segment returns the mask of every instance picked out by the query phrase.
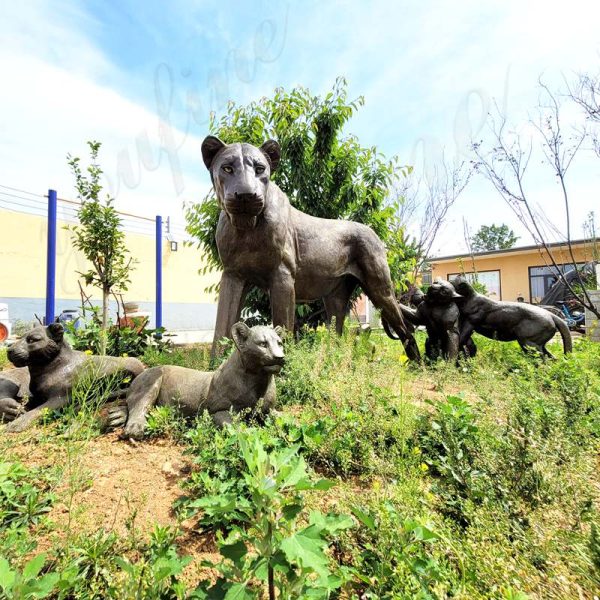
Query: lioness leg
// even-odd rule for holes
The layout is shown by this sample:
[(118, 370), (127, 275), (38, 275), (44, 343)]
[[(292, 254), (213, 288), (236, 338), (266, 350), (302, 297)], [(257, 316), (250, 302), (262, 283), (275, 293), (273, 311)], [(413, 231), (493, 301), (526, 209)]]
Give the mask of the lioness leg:
[(290, 272), (285, 268), (280, 268), (274, 276), (269, 289), (273, 326), (282, 326), (293, 333), (295, 318), (295, 292), (294, 281)]
[(245, 281), (228, 272), (224, 272), (221, 279), (214, 338), (211, 350), (211, 359), (216, 357), (219, 340), (225, 337), (229, 337), (232, 326), (239, 320), (244, 300), (248, 290), (248, 286)]
[(143, 436), (146, 424), (148, 411), (155, 403), (159, 394), (163, 377), (163, 372), (161, 367), (156, 367), (147, 370), (135, 379), (129, 390), (127, 398), (127, 404), (128, 416), (123, 435), (124, 438), (141, 439)]
[(354, 279), (348, 277), (343, 280), (340, 286), (334, 290), (331, 294), (323, 298), (325, 308), (327, 315), (327, 321), (330, 325), (332, 318), (336, 318), (336, 331), (339, 336), (343, 331), (343, 327), (347, 311), (350, 298), (355, 289), (357, 284)]

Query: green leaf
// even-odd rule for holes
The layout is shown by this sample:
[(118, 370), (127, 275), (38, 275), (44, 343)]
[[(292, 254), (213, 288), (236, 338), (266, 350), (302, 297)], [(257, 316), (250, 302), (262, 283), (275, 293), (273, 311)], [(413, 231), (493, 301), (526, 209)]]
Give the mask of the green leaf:
[(313, 489), (321, 491), (326, 491), (330, 489), (336, 485), (334, 481), (326, 479), (321, 479), (314, 483), (313, 488)]
[(350, 516), (346, 515), (340, 515), (331, 513), (326, 515), (318, 511), (310, 512), (309, 521), (312, 525), (318, 528), (319, 532), (325, 532), (329, 534), (332, 534), (338, 531), (351, 528), (354, 526), (354, 522)]
[(15, 580), (16, 573), (10, 569), (10, 566), (7, 560), (3, 558), (0, 558), (0, 587), (6, 592), (11, 591)]
[(364, 525), (371, 530), (375, 530), (376, 526), (376, 522), (374, 517), (368, 513), (364, 511), (357, 506), (353, 506), (351, 509), (353, 515)]
[(23, 578), (27, 580), (35, 578), (41, 570), (44, 564), (47, 556), (43, 553), (36, 556), (26, 563), (23, 572)]
[(239, 540), (234, 543), (230, 544), (225, 544), (221, 545), (219, 549), (220, 553), (223, 557), (227, 558), (233, 561), (236, 566), (239, 566), (242, 558), (246, 555), (248, 551), (246, 545), (242, 540)]
[(291, 521), (296, 518), (296, 517), (302, 510), (303, 506), (300, 504), (290, 504), (283, 507), (282, 512), (283, 516), (287, 521)]
[(254, 600), (258, 597), (255, 592), (251, 591), (247, 589), (246, 585), (239, 583), (234, 583), (228, 590), (223, 600)]
[(323, 550), (325, 543), (320, 537), (318, 528), (312, 525), (285, 539), (281, 542), (280, 547), (289, 561), (298, 564), (301, 568), (311, 570), (323, 577), (329, 575), (328, 566), (329, 561)]

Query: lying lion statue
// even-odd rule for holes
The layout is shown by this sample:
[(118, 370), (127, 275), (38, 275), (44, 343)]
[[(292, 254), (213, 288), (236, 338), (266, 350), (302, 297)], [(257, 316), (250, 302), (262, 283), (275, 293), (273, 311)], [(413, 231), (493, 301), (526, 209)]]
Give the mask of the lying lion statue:
[(127, 393), (127, 406), (114, 406), (109, 410), (108, 425), (112, 428), (125, 425), (123, 438), (139, 439), (143, 437), (149, 410), (156, 405), (162, 406), (167, 405), (174, 406), (185, 416), (194, 416), (203, 410), (208, 411), (217, 425), (230, 424), (232, 413), (249, 409), (257, 416), (266, 415), (275, 402), (275, 386), (274, 375), (280, 371), (284, 362), (284, 353), (280, 336), (282, 329), (263, 326), (248, 327), (241, 322), (234, 324), (231, 332), (236, 348), (230, 357), (214, 372), (204, 372), (177, 366), (161, 366), (148, 369), (133, 382)]
[(29, 389), (30, 395), (24, 414), (19, 415), (8, 412), (4, 412), (4, 417), (9, 420), (12, 415), (14, 419), (5, 429), (10, 432), (20, 432), (31, 426), (40, 416), (44, 409), (55, 410), (65, 406), (70, 400), (72, 389), (80, 375), (87, 373), (95, 377), (111, 376), (120, 372), (133, 378), (139, 375), (144, 369), (144, 365), (136, 358), (119, 358), (107, 356), (92, 356), (73, 350), (64, 338), (64, 329), (60, 323), (54, 323), (47, 326), (37, 326), (8, 348), (8, 358), (15, 366), (28, 368), (30, 378)]
[(461, 347), (466, 343), (474, 331), (489, 338), (504, 341), (517, 341), (524, 351), (535, 350), (544, 356), (553, 357), (544, 345), (559, 331), (563, 341), (564, 354), (572, 351), (571, 334), (565, 321), (542, 308), (519, 302), (497, 301), (478, 294), (465, 278), (457, 278), (451, 281), (461, 298), (456, 299), (461, 318), (460, 343)]
[(0, 372), (0, 422), (13, 420), (26, 412), (25, 406), (26, 401), (29, 396), (29, 385), (30, 381), (29, 370), (24, 367), (20, 368), (14, 368)]
[(246, 294), (253, 285), (269, 293), (273, 323), (293, 332), (296, 303), (323, 300), (328, 320), (335, 318), (337, 331), (341, 333), (351, 297), (359, 285), (380, 311), (389, 331), (401, 339), (409, 358), (419, 360), (420, 356), (411, 325), (406, 323), (395, 297), (384, 245), (375, 232), (366, 225), (346, 220), (317, 218), (295, 209), (286, 195), (270, 178), (280, 161), (280, 145), (274, 140), (267, 141), (259, 148), (247, 143), (226, 144), (214, 136), (207, 136), (202, 145), (202, 154), (205, 165), (209, 171), (221, 209), (216, 235), (216, 242), (224, 270), (221, 280), (213, 347), (214, 356), (218, 340), (227, 335), (240, 316)]

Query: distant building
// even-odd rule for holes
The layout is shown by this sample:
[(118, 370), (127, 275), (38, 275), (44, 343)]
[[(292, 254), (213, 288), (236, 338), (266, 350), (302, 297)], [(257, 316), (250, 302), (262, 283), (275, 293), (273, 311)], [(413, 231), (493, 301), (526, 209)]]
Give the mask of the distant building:
[[(501, 250), (481, 252), (472, 254), (459, 254), (431, 258), (428, 262), (431, 266), (431, 272), (424, 273), (423, 282), (429, 282), (438, 277), (449, 279), (463, 273), (472, 279), (476, 272), (477, 280), (485, 286), (490, 297), (500, 300), (515, 301), (521, 296), (526, 302), (539, 303), (551, 286), (556, 282), (557, 278), (549, 256), (542, 246), (533, 245)], [(577, 266), (582, 266), (593, 259), (592, 253), (593, 249), (592, 244), (585, 240), (576, 240), (571, 243)], [(573, 268), (572, 261), (568, 247), (563, 243), (547, 244), (564, 273)]]
[[(45, 201), (33, 199), (17, 203), (0, 193), (0, 303), (8, 306), (9, 319), (13, 325), (17, 320), (32, 321), (35, 314), (42, 318), (45, 313), (47, 222)], [(205, 265), (202, 253), (196, 246), (184, 246), (180, 231), (177, 245), (169, 242), (177, 239), (165, 233), (163, 240), (162, 262), (163, 270), (163, 325), (169, 330), (213, 330), (216, 314), (216, 292), (207, 293), (205, 288), (218, 282), (221, 273), (200, 274), (199, 270)], [(150, 325), (154, 326), (155, 296), (156, 292), (155, 227), (154, 220), (122, 215), (126, 245), (134, 261), (129, 288), (123, 295), (124, 301), (138, 304), (140, 310), (150, 312)], [(78, 281), (82, 281), (80, 273), (89, 270), (90, 265), (82, 254), (73, 247), (71, 234), (65, 227), (76, 222), (76, 206), (61, 201), (58, 208), (56, 267), (56, 315), (67, 309), (80, 308), (81, 299)], [(84, 287), (85, 293), (90, 295), (95, 304), (100, 304), (101, 292), (95, 287)], [(112, 301), (111, 311), (115, 317), (116, 302)]]

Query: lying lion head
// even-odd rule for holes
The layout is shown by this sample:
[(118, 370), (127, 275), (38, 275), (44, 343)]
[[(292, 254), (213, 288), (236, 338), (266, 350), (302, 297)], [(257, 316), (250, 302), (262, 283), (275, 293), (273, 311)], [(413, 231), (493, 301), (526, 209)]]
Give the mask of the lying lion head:
[(63, 339), (64, 331), (62, 324), (54, 323), (46, 327), (42, 326), (36, 326), (8, 348), (7, 357), (16, 367), (25, 367), (33, 365), (44, 365), (50, 362), (59, 354), (62, 347), (65, 343)]
[(278, 373), (283, 366), (285, 359), (281, 337), (282, 327), (273, 328), (265, 326), (256, 326), (249, 328), (246, 324), (239, 322), (234, 325), (231, 333), (235, 344), (241, 355), (244, 366), (247, 371), (255, 373), (261, 372), (272, 373)]
[(241, 229), (253, 228), (256, 224), (258, 216), (263, 212), (270, 176), (277, 168), (280, 157), (280, 146), (275, 140), (268, 140), (260, 148), (244, 143), (225, 144), (215, 136), (207, 136), (202, 145), (202, 154), (205, 165), (210, 172), (212, 181), (221, 207), (226, 213), (234, 227)]

